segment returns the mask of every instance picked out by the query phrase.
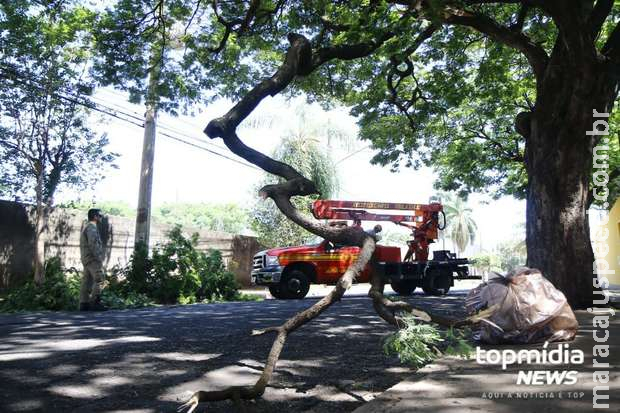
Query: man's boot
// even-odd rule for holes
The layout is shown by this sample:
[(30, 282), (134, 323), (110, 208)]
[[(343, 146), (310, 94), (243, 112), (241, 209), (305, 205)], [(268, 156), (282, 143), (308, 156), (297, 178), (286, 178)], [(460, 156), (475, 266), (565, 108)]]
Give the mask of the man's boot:
[(81, 302), (79, 305), (79, 311), (89, 311), (90, 309), (90, 304), (87, 302)]
[(90, 311), (106, 311), (109, 309), (101, 303), (101, 301), (100, 297), (98, 297), (91, 303), (90, 304)]

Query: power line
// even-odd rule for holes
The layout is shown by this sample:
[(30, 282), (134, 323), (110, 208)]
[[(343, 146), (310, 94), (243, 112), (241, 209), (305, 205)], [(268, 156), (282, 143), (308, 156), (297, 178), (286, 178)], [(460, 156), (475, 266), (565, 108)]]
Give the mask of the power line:
[(369, 146), (371, 145), (367, 145), (347, 155), (336, 162), (335, 163), (334, 165), (337, 165), (346, 160), (363, 151), (371, 147)]
[[(262, 171), (263, 170), (251, 164), (232, 158), (220, 153), (201, 146), (165, 132), (159, 130), (158, 134), (163, 136), (185, 144), (205, 151), (223, 158), (254, 169)], [(195, 140), (203, 144), (209, 144), (209, 142), (206, 142), (197, 138), (175, 132), (172, 132), (185, 138)], [(116, 111), (126, 116), (129, 116), (135, 119), (136, 117), (121, 111)], [(137, 124), (125, 119), (115, 116), (116, 118), (127, 121), (135, 125)], [(217, 147), (220, 149), (224, 149), (217, 145), (211, 144), (212, 145)], [(137, 126), (143, 127), (145, 126), (141, 124)], [(107, 107), (99, 103), (100, 106)], [(160, 127), (159, 123), (157, 126)], [(92, 109), (99, 110), (94, 108)], [(109, 108), (107, 109), (114, 110)], [(108, 115), (110, 114), (106, 112)]]
[[(162, 128), (178, 134), (183, 135), (183, 136), (220, 149), (226, 150), (227, 148), (208, 141), (205, 141), (199, 138), (188, 135), (186, 131), (170, 125), (165, 122), (158, 120), (157, 124), (158, 128)], [(104, 102), (106, 104), (115, 106), (122, 109), (124, 111), (130, 111), (134, 117), (139, 117), (139, 119), (143, 119), (141, 114), (133, 110), (127, 108), (105, 99), (100, 97), (92, 97)], [(115, 95), (123, 96), (125, 100), (127, 96), (124, 96), (118, 92), (114, 92)], [(107, 89), (101, 89), (101, 91), (112, 92), (111, 90)], [(193, 124), (190, 125), (200, 128), (200, 126)]]
[(262, 169), (255, 166), (251, 164), (240, 161), (233, 158), (228, 157), (225, 155), (200, 146), (196, 144), (181, 139), (160, 131), (158, 134), (160, 134), (171, 139), (178, 141), (190, 146), (201, 149), (208, 152), (226, 159), (257, 170), (262, 171)]
[[(96, 111), (139, 127), (144, 128), (143, 122), (141, 123), (144, 119), (126, 112), (109, 107), (103, 104), (92, 101), (81, 101), (77, 98), (63, 95), (59, 93), (53, 93), (56, 97)], [(163, 136), (196, 148), (201, 149), (207, 152), (242, 165), (261, 171), (261, 169), (253, 165), (227, 156), (199, 145), (161, 131), (158, 133)], [(173, 132), (186, 138), (198, 141), (202, 143), (210, 144), (219, 148), (224, 149), (217, 145), (203, 141), (193, 137), (176, 132)], [(35, 80), (30, 79), (12, 70), (11, 70), (13, 76), (31, 81), (32, 82), (39, 83)], [(29, 85), (43, 91), (46, 89), (38, 85)], [(128, 119), (118, 115), (120, 114), (129, 117)]]
[[(227, 148), (205, 140), (189, 135), (184, 131), (175, 127), (169, 126), (164, 122), (159, 121), (158, 119), (157, 126), (158, 129), (165, 129), (171, 132), (204, 145), (208, 145), (221, 150), (227, 150)], [(143, 122), (143, 117), (138, 113), (125, 108), (119, 105), (101, 98), (97, 97), (90, 98), (98, 102), (100, 106), (106, 107), (106, 105), (113, 105), (122, 108), (122, 110), (120, 109), (109, 108), (110, 110), (114, 110), (124, 115)], [(127, 110), (129, 110), (131, 113), (124, 112)], [(164, 134), (161, 131), (157, 133)], [(105, 104), (100, 103), (102, 100)], [(236, 163), (240, 161), (235, 160)]]

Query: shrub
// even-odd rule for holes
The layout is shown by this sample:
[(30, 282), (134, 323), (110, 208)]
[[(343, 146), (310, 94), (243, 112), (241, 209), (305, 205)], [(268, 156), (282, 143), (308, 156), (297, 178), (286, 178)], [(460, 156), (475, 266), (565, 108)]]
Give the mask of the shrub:
[(208, 301), (224, 300), (228, 301), (237, 299), (239, 298), (238, 285), (233, 274), (226, 270), (222, 257), (221, 252), (217, 250), (210, 250), (208, 255), (204, 255), (204, 267), (202, 272), (200, 273), (201, 285), (197, 294), (197, 298), (201, 300), (210, 300)]
[(464, 357), (468, 357), (473, 353), (473, 348), (468, 342), (471, 333), (467, 330), (461, 331), (450, 328), (444, 332), (432, 325), (416, 323), (414, 317), (408, 315), (403, 318), (404, 327), (391, 335), (384, 341), (383, 349), (386, 355), (396, 354), (402, 363), (409, 364), (417, 368), (421, 367), (443, 354)]
[[(154, 249), (152, 257), (148, 258), (148, 250), (144, 244), (138, 245), (127, 266), (123, 268), (114, 268), (108, 272), (101, 298), (105, 306), (116, 309), (144, 307), (156, 303), (169, 304), (177, 303), (186, 304), (201, 302), (226, 301), (234, 300), (249, 301), (260, 299), (255, 296), (239, 294), (234, 275), (226, 269), (221, 253), (215, 249), (206, 253), (197, 249), (198, 233), (188, 238), (183, 235), (181, 229), (178, 225), (168, 235), (168, 241)], [(52, 258), (46, 262), (44, 284), (38, 287), (31, 281), (10, 292), (0, 304), (0, 311), (73, 310), (78, 309), (81, 273), (74, 271), (64, 271), (59, 258)]]
[(145, 295), (162, 304), (170, 304), (174, 303), (189, 304), (201, 301), (208, 301), (231, 300), (238, 298), (238, 287), (233, 274), (225, 268), (221, 253), (215, 250), (210, 250), (207, 254), (197, 249), (198, 241), (198, 234), (193, 234), (190, 238), (183, 236), (181, 226), (177, 226), (167, 234), (169, 239), (165, 244), (157, 246), (153, 251), (152, 257), (148, 259), (147, 248), (143, 245), (136, 249), (127, 268), (119, 272), (125, 276), (125, 282), (120, 282), (120, 290), (125, 292), (130, 291)]
[(55, 257), (46, 261), (45, 266), (45, 279), (42, 285), (38, 287), (32, 280), (8, 293), (0, 307), (0, 310), (5, 312), (22, 311), (57, 310), (76, 310), (79, 301), (80, 279), (78, 272), (69, 272), (67, 275), (62, 268), (61, 263), (59, 258)]
[(101, 298), (104, 305), (110, 308), (115, 309), (140, 308), (154, 305), (154, 301), (144, 294), (137, 293), (132, 291), (120, 292), (116, 290), (108, 288), (106, 288), (102, 291)]

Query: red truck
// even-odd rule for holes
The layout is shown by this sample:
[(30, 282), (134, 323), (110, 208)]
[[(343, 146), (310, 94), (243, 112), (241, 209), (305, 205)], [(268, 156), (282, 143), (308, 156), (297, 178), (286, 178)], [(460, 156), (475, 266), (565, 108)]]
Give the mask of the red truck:
[[(469, 274), (467, 265), (469, 260), (457, 257), (448, 251), (434, 251), (432, 260), (428, 260), (428, 247), (437, 237), (437, 229), (443, 229), (439, 221), (443, 208), (440, 203), (422, 204), (401, 204), (347, 201), (319, 200), (313, 203), (312, 212), (317, 219), (340, 220), (345, 219), (379, 221), (390, 221), (412, 229), (412, 240), (408, 242), (409, 249), (403, 260), (399, 247), (377, 245), (374, 255), (377, 262), (377, 268), (384, 280), (389, 283), (396, 292), (402, 295), (410, 295), (417, 287), (421, 287), (425, 293), (435, 295), (447, 294), (455, 279), (480, 278)], [(251, 277), (254, 284), (268, 286), (270, 293), (277, 299), (292, 299), (305, 297), (311, 284), (335, 284), (359, 253), (359, 247), (335, 245), (326, 240), (316, 244), (292, 247), (277, 248), (259, 252), (254, 257)], [(407, 211), (400, 214), (379, 214), (366, 211), (372, 209), (385, 209)], [(369, 281), (370, 271), (368, 266), (355, 281), (363, 283)]]

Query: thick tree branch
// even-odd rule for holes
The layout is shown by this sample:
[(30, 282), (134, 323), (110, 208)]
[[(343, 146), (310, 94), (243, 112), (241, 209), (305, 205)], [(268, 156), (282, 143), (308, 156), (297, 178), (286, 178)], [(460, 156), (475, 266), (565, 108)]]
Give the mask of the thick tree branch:
[(547, 65), (549, 59), (544, 49), (535, 43), (527, 36), (521, 32), (516, 32), (507, 27), (500, 25), (492, 19), (484, 15), (472, 12), (460, 10), (450, 9), (445, 18), (445, 23), (464, 26), (472, 28), (486, 35), (499, 42), (522, 52), (528, 60), (537, 78), (541, 78)]
[[(393, 55), (390, 60), (391, 67), (387, 76), (387, 86), (390, 93), (389, 102), (396, 107), (407, 120), (412, 131), (416, 129), (416, 123), (414, 118), (410, 112), (410, 108), (414, 108), (419, 99), (426, 100), (419, 86), (414, 74), (414, 68), (413, 63), (409, 57), (429, 38), (430, 38), (437, 29), (437, 25), (430, 25), (419, 34), (411, 45), (402, 53), (403, 59)], [(399, 87), (404, 79), (409, 76), (411, 76), (416, 85), (411, 94), (410, 98), (404, 102), (399, 95)], [(406, 69), (401, 71), (398, 65), (405, 63)], [(398, 76), (398, 81), (394, 83), (394, 76)]]
[[(265, 97), (277, 94), (290, 84), (299, 75), (307, 75), (323, 63), (333, 58), (352, 59), (370, 54), (393, 34), (386, 34), (377, 41), (359, 45), (331, 47), (321, 49), (313, 56), (309, 41), (301, 35), (291, 34), (288, 37), (290, 45), (282, 64), (273, 76), (262, 81), (251, 90), (231, 109), (222, 117), (210, 121), (204, 131), (211, 139), (221, 137), (232, 152), (269, 172), (285, 179), (283, 183), (263, 187), (260, 192), (262, 196), (271, 198), (282, 213), (294, 222), (311, 232), (334, 242), (361, 247), (358, 256), (341, 277), (333, 290), (325, 297), (307, 309), (297, 314), (280, 326), (254, 331), (254, 335), (269, 332), (278, 332), (263, 371), (257, 382), (251, 386), (234, 386), (218, 391), (199, 391), (194, 393), (188, 402), (182, 406), (192, 412), (200, 402), (229, 399), (236, 400), (255, 398), (263, 394), (272, 375), (286, 339), (290, 333), (318, 316), (336, 301), (340, 300), (345, 292), (370, 261), (375, 248), (375, 240), (358, 227), (350, 227), (343, 229), (328, 226), (308, 218), (294, 207), (290, 200), (292, 196), (316, 193), (316, 188), (314, 184), (289, 165), (277, 161), (245, 145), (236, 134), (237, 127), (258, 105)], [(382, 287), (373, 292), (373, 300), (378, 302), (379, 311), (385, 308), (393, 314), (398, 310), (414, 311), (404, 303), (389, 303), (379, 297), (382, 293)]]
[(431, 317), (424, 311), (414, 310), (410, 304), (402, 301), (392, 301), (387, 299), (384, 294), (385, 283), (380, 274), (373, 264), (373, 272), (371, 276), (371, 286), (367, 295), (372, 299), (374, 309), (380, 317), (390, 324), (396, 327), (399, 327), (403, 325), (399, 315), (401, 313), (412, 313), (425, 321), (431, 321)]
[(610, 14), (613, 7), (614, 0), (598, 0), (595, 5), (589, 17), (588, 22), (591, 34), (593, 39), (597, 37), (608, 15)]
[(276, 364), (288, 335), (303, 325), (317, 317), (333, 304), (341, 299), (344, 294), (350, 287), (357, 276), (364, 268), (370, 260), (375, 248), (375, 241), (370, 237), (365, 237), (362, 247), (358, 256), (339, 280), (334, 289), (326, 296), (309, 308), (297, 314), (288, 320), (281, 326), (268, 328), (269, 331), (277, 331), (277, 336), (272, 346), (263, 371), (260, 377), (253, 386), (234, 386), (218, 391), (198, 391), (193, 394), (188, 402), (181, 406), (189, 408), (188, 413), (193, 412), (200, 402), (216, 401), (239, 398), (240, 399), (252, 399), (262, 395), (273, 374)]
[(610, 34), (606, 42), (602, 48), (601, 53), (610, 59), (615, 61), (617, 65), (620, 62), (620, 24), (618, 22)]
[(318, 49), (312, 56), (311, 67), (312, 71), (321, 65), (333, 59), (348, 60), (352, 60), (364, 57), (370, 55), (382, 45), (386, 41), (395, 36), (394, 33), (388, 32), (383, 34), (376, 40), (363, 43), (349, 45), (349, 44), (327, 47)]
[[(273, 76), (262, 81), (245, 95), (229, 112), (222, 117), (212, 120), (203, 131), (212, 139), (220, 137), (224, 138), (233, 132), (237, 127), (256, 107), (265, 97), (275, 95), (284, 89), (294, 78), (298, 74), (308, 73), (311, 53), (310, 43), (305, 37), (295, 34), (289, 34), (289, 41), (291, 45), (287, 52), (284, 62)], [(289, 180), (289, 176), (277, 174)]]

